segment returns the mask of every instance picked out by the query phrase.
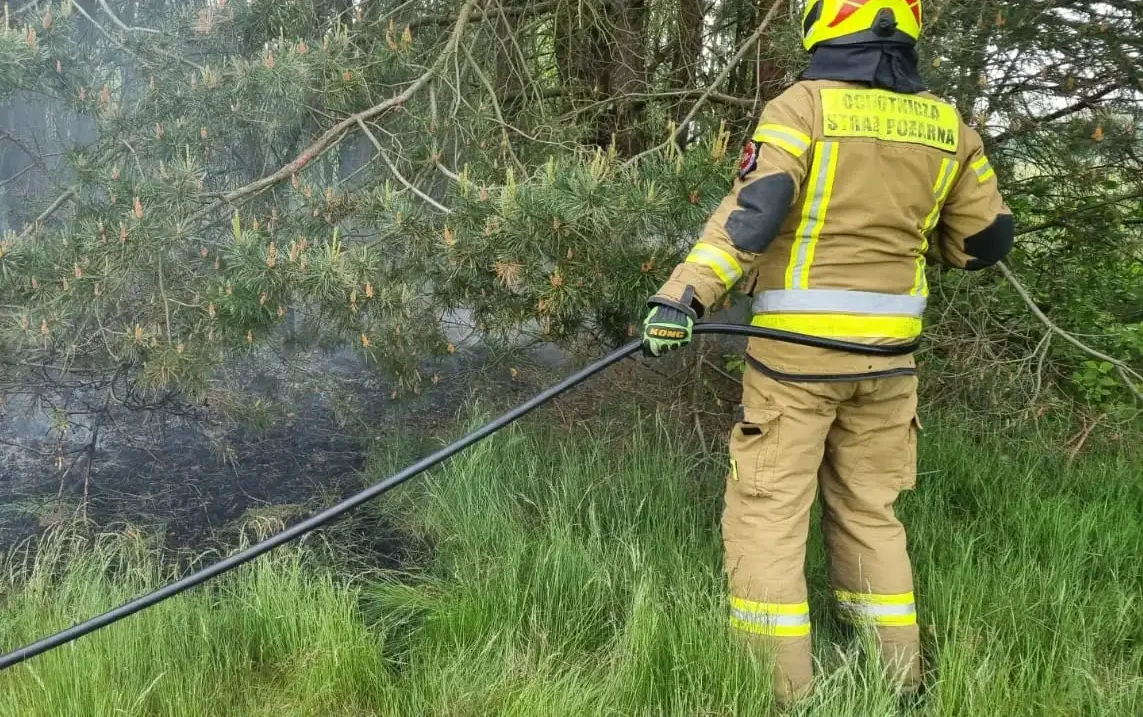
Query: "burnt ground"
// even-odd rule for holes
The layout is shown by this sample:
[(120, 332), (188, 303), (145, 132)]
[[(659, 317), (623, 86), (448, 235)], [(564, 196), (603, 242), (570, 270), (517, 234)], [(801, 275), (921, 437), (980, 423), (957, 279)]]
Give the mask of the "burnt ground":
[[(100, 427), (88, 484), (87, 518), (94, 529), (132, 527), (163, 536), (166, 547), (200, 549), (232, 539), (227, 534), (239, 520), (261, 512), (289, 522), (311, 513), (315, 504), (331, 502), (362, 488), (361, 469), (371, 442), (436, 434), (452, 419), (465, 396), (488, 378), (479, 370), (483, 357), (472, 352), (453, 356), (433, 369), (446, 378), (420, 395), (392, 401), (393, 386), (350, 353), (293, 357), (303, 371), (263, 370), (243, 373), (237, 380), (244, 395), (273, 406), (264, 431), (234, 426), (220, 436), (202, 416), (118, 411)], [(72, 520), (84, 500), (83, 459), (62, 479), (57, 463), (58, 432), (51, 430), (51, 413), (43, 407), (13, 403), (0, 407), (0, 551), (5, 551), (48, 526)], [(65, 451), (75, 451), (90, 442), (90, 429), (80, 420), (64, 441)], [(320, 390), (300, 377), (316, 368), (322, 381)], [(227, 461), (218, 449), (219, 438), (225, 439)], [(356, 408), (347, 419), (346, 396)], [(63, 463), (65, 470), (75, 457), (68, 455)]]
[[(244, 397), (274, 405), (260, 432), (234, 425), (221, 436), (229, 447), (230, 461), (222, 461), (205, 417), (118, 411), (114, 421), (102, 423), (90, 475), (87, 516), (91, 530), (131, 527), (161, 538), (166, 547), (183, 553), (232, 548), (237, 542), (236, 527), (253, 516), (272, 517), (277, 525), (292, 523), (364, 487), (362, 472), (370, 447), (400, 445), (400, 454), (410, 461), (442, 445), (437, 439), (457, 435), (457, 423), (475, 398), (485, 410), (504, 409), (525, 400), (571, 371), (575, 364), (567, 355), (549, 346), (520, 355), (492, 358), (479, 348), (467, 349), (424, 367), (425, 375), (438, 374), (442, 380), (436, 385), (426, 382), (424, 394), (392, 400), (393, 385), (350, 352), (305, 354), (258, 362), (227, 374)], [(50, 526), (73, 521), (83, 500), (82, 462), (61, 482), (54, 453), (58, 439), (46, 409), (13, 403), (0, 406), (0, 554)], [(646, 366), (628, 360), (525, 419), (571, 426), (619, 404), (661, 405), (679, 393), (680, 363), (659, 361)], [(363, 521), (343, 521), (358, 551), (383, 564), (393, 561), (400, 540), (363, 514)], [(81, 425), (69, 435), (65, 445), (72, 451), (90, 442), (90, 431)]]

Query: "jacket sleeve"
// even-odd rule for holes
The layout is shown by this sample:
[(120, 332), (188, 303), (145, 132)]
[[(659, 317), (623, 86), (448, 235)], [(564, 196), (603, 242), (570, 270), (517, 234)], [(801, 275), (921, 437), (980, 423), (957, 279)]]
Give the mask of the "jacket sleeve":
[(977, 132), (966, 126), (962, 135), (961, 165), (957, 179), (943, 208), (937, 230), (940, 254), (945, 264), (957, 268), (972, 270), (984, 269), (1002, 260), (1012, 248), (1014, 236), (1013, 218), (999, 191), (996, 174), (984, 152), (982, 140)]
[(803, 86), (795, 85), (765, 107), (751, 140), (747, 143), (737, 177), (730, 192), (721, 202), (707, 222), (700, 237), (683, 263), (678, 265), (651, 301), (686, 305), (700, 316), (713, 306), (749, 272), (758, 258), (775, 239), (792, 205), (796, 200), (808, 170), (814, 132), (814, 106), (811, 94)]

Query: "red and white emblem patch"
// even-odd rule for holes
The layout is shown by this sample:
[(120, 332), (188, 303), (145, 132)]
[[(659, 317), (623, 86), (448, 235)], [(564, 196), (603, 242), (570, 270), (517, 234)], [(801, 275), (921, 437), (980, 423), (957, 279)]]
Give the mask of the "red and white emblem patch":
[(756, 167), (758, 147), (754, 141), (748, 141), (743, 150), (743, 154), (738, 168), (739, 178), (744, 179)]

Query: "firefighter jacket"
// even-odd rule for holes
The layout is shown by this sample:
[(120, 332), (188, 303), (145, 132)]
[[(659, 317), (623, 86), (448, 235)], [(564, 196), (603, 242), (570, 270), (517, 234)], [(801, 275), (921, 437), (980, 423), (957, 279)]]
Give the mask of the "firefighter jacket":
[[(1012, 222), (978, 133), (964, 123), (954, 107), (928, 93), (902, 94), (845, 81), (801, 80), (765, 107), (730, 192), (713, 213), (692, 251), (652, 300), (690, 304), (701, 315), (719, 306), (726, 293), (739, 284), (753, 299), (753, 323), (757, 326), (870, 344), (912, 343), (920, 336), (927, 297), (926, 254), (935, 255), (952, 267), (973, 270), (996, 264), (1012, 246)], [(913, 371), (913, 357), (870, 357), (752, 339), (747, 354), (780, 378), (891, 375)]]

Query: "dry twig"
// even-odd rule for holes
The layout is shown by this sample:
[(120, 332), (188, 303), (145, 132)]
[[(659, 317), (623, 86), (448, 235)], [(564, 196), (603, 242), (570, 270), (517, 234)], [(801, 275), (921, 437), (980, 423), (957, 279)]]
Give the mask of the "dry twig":
[(57, 211), (63, 204), (77, 193), (78, 187), (73, 185), (63, 192), (56, 200), (25, 228), (20, 237), (25, 238), (31, 235), (39, 225)]
[(1139, 388), (1143, 381), (1143, 376), (1129, 366), (1123, 361), (1092, 348), (1081, 341), (1073, 334), (1061, 328), (1054, 322), (1038, 307), (1028, 291), (1005, 264), (1002, 262), (997, 265), (1009, 283), (1013, 287), (1032, 313), (1053, 333), (1059, 336), (1069, 343), (1092, 357), (1110, 364), (1115, 367), (1120, 378), (1125, 385), (1139, 400), (1143, 402), (1143, 389)]
[(388, 167), (393, 175), (405, 186), (417, 196), (441, 212), (448, 214), (452, 211), (438, 202), (417, 187), (402, 175), (390, 159), (376, 136), (371, 132), (363, 121), (358, 120), (359, 126), (377, 150), (379, 156)]
[(1085, 427), (1072, 439), (1068, 442), (1074, 444), (1069, 452), (1068, 462), (1069, 464), (1075, 459), (1082, 449), (1094, 429), (1108, 416), (1104, 413), (1094, 419), (1089, 424), (1085, 419)]
[(110, 17), (113, 22), (125, 32), (141, 32), (161, 35), (162, 31), (144, 27), (132, 27), (125, 24), (113, 11), (106, 0), (97, 0), (106, 14)]

